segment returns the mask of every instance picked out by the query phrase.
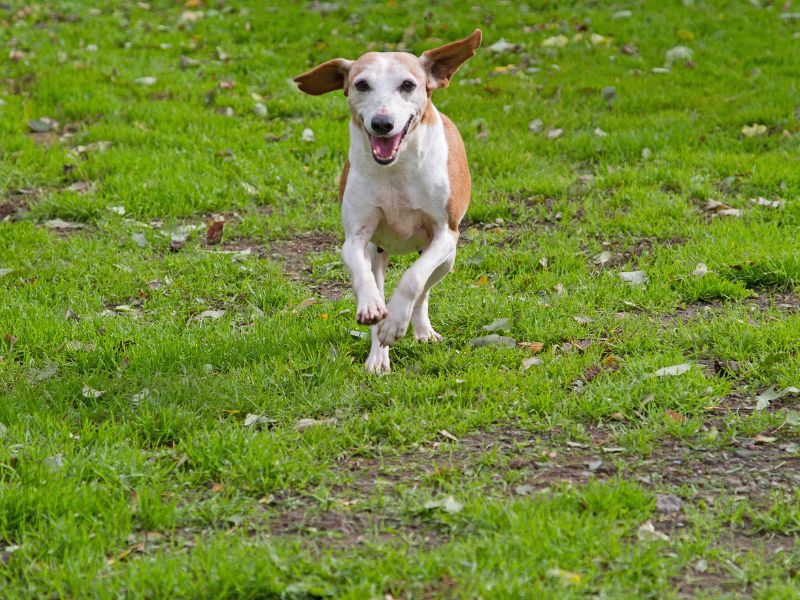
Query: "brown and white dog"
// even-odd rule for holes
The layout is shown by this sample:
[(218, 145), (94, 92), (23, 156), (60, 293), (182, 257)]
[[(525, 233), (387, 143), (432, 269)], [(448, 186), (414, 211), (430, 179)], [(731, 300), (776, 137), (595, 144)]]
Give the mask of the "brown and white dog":
[[(481, 30), (475, 30), (469, 37), (422, 53), (420, 57), (400, 52), (368, 53), (353, 61), (340, 58), (328, 61), (293, 79), (304, 93), (316, 95), (343, 89), (351, 110), (349, 155), (341, 177), (339, 191), (345, 236), (341, 257), (350, 272), (357, 301), (357, 322), (372, 325), (372, 347), (366, 362), (367, 372), (389, 372), (389, 347), (406, 334), (410, 322), (418, 341), (438, 341), (443, 338), (432, 328), (428, 315), (429, 289), (453, 268), (459, 231), (458, 227), (470, 201), (471, 181), (464, 144), (455, 125), (431, 103), (431, 91), (445, 87), (462, 63), (474, 55), (482, 40)], [(390, 254), (403, 254), (421, 251), (419, 259), (405, 272), (387, 305), (384, 300), (384, 280)]]

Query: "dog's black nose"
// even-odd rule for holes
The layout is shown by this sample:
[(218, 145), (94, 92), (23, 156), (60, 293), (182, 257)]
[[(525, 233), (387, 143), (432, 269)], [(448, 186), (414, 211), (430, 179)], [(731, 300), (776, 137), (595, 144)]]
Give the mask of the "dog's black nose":
[(380, 135), (384, 135), (390, 132), (394, 127), (393, 121), (389, 116), (383, 115), (378, 115), (372, 118), (371, 124), (371, 128), (375, 133)]

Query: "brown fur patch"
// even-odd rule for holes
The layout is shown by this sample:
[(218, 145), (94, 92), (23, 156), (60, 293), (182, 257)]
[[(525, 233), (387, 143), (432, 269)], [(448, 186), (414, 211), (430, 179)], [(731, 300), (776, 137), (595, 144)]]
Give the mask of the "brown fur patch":
[(482, 32), (476, 28), (471, 35), (466, 38), (424, 52), (422, 56), (422, 63), (427, 69), (429, 76), (428, 88), (431, 89), (447, 87), (452, 76), (465, 61), (475, 55), (475, 50), (480, 46), (482, 39)]
[(342, 203), (345, 190), (350, 167), (349, 159), (347, 159), (344, 165), (342, 173), (340, 178), (339, 185), (339, 200), (340, 204)]
[(447, 207), (448, 215), (448, 225), (451, 230), (457, 232), (459, 224), (469, 206), (471, 191), (471, 178), (468, 165), (466, 152), (463, 141), (458, 130), (451, 120), (443, 114), (439, 113), (442, 120), (446, 140), (448, 147), (448, 173), (451, 189)]
[(338, 58), (326, 62), (305, 73), (295, 77), (294, 80), (298, 85), (299, 89), (304, 92), (311, 95), (319, 95), (340, 89), (348, 89), (346, 84), (348, 72), (351, 67), (351, 61), (342, 58)]

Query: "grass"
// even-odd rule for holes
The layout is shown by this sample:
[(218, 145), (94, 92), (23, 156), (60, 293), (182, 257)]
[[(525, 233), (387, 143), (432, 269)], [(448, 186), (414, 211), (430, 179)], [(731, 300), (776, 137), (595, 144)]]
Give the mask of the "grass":
[[(475, 7), (449, 2), (319, 3), (200, 2), (195, 10), (176, 3), (61, 2), (0, 5), (0, 216), (0, 504), (0, 595), (5, 598), (524, 597), (798, 597), (798, 398), (789, 394), (756, 412), (756, 395), (770, 387), (800, 386), (800, 298), (800, 107), (798, 103), (800, 24), (781, 3), (682, 3), (485, 3)], [(434, 100), (460, 127), (470, 156), (475, 188), (454, 271), (432, 292), (432, 322), (447, 339), (435, 347), (404, 340), (392, 352), (393, 374), (375, 378), (362, 372), (369, 341), (355, 336), (354, 304), (336, 248), (340, 233), (336, 186), (347, 145), (347, 109), (341, 94), (312, 99), (296, 92), (289, 78), (333, 56), (355, 57), (368, 49), (405, 48), (416, 53), (469, 32), (483, 28), (485, 46)], [(539, 364), (523, 369), (531, 349), (470, 346), (498, 318), (510, 319), (506, 336), (543, 344)], [(223, 248), (205, 246), (205, 224), (214, 213), (226, 216)], [(740, 217), (713, 216), (703, 208), (710, 198), (740, 209)], [(666, 52), (680, 44), (694, 51), (662, 74)], [(29, 123), (46, 116), (60, 123), (53, 131), (32, 135)], [(67, 233), (44, 226), (56, 218), (85, 226)], [(644, 270), (647, 283), (630, 286), (618, 273)], [(691, 363), (682, 375), (655, 377), (658, 368)], [(171, 252), (170, 235), (182, 226), (189, 239)], [(500, 54), (488, 48), (502, 38), (520, 47)], [(681, 498), (677, 513), (660, 506), (666, 495)], [(750, 203), (756, 197), (782, 201), (778, 209)], [(390, 286), (409, 259), (399, 258), (390, 271)], [(766, 130), (750, 138), (741, 130), (756, 123)], [(563, 34), (564, 46), (543, 43)], [(692, 274), (701, 261), (709, 274)]]

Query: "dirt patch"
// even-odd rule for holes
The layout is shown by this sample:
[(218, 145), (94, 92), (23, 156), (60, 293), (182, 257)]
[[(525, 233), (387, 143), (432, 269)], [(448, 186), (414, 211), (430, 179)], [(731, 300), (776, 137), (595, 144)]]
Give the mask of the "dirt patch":
[(0, 221), (14, 221), (19, 219), (23, 213), (27, 211), (30, 205), (29, 200), (32, 194), (16, 192), (11, 194), (0, 201)]
[(751, 299), (744, 300), (752, 306), (756, 306), (760, 309), (765, 310), (770, 308), (792, 312), (800, 311), (800, 294), (790, 290), (788, 291), (779, 291), (763, 292)]
[(284, 269), (291, 279), (301, 282), (315, 290), (320, 295), (330, 300), (340, 299), (350, 286), (349, 282), (337, 280), (322, 280), (314, 277), (313, 270), (309, 262), (309, 257), (313, 254), (337, 249), (342, 244), (338, 237), (330, 233), (317, 231), (300, 235), (290, 239), (274, 241), (265, 252), (272, 259), (283, 263)]
[(602, 252), (592, 256), (592, 262), (599, 270), (616, 269), (631, 264), (636, 265), (642, 257), (652, 253), (653, 248), (657, 246), (666, 247), (680, 246), (687, 242), (682, 238), (677, 237), (668, 239), (650, 238), (636, 238), (629, 240), (604, 243)]
[[(800, 457), (787, 451), (793, 449), (791, 440), (760, 443), (754, 439), (738, 440), (730, 448), (720, 449), (695, 448), (688, 441), (666, 438), (646, 457), (634, 456), (615, 444), (612, 430), (589, 429), (585, 441), (565, 441), (559, 432), (537, 433), (506, 427), (464, 438), (458, 443), (437, 443), (414, 452), (384, 459), (355, 457), (341, 466), (342, 474), (349, 479), (346, 490), (367, 494), (378, 488), (384, 489), (422, 481), (446, 470), (462, 473), (480, 463), (488, 452), (495, 452), (504, 461), (491, 476), (498, 488), (507, 492), (525, 495), (554, 485), (584, 483), (592, 479), (606, 479), (617, 475), (637, 481), (654, 490), (694, 487), (698, 497), (710, 502), (720, 495), (731, 494), (759, 501), (772, 490), (792, 491), (800, 485)], [(517, 471), (518, 482), (512, 490), (505, 490), (507, 471)]]

